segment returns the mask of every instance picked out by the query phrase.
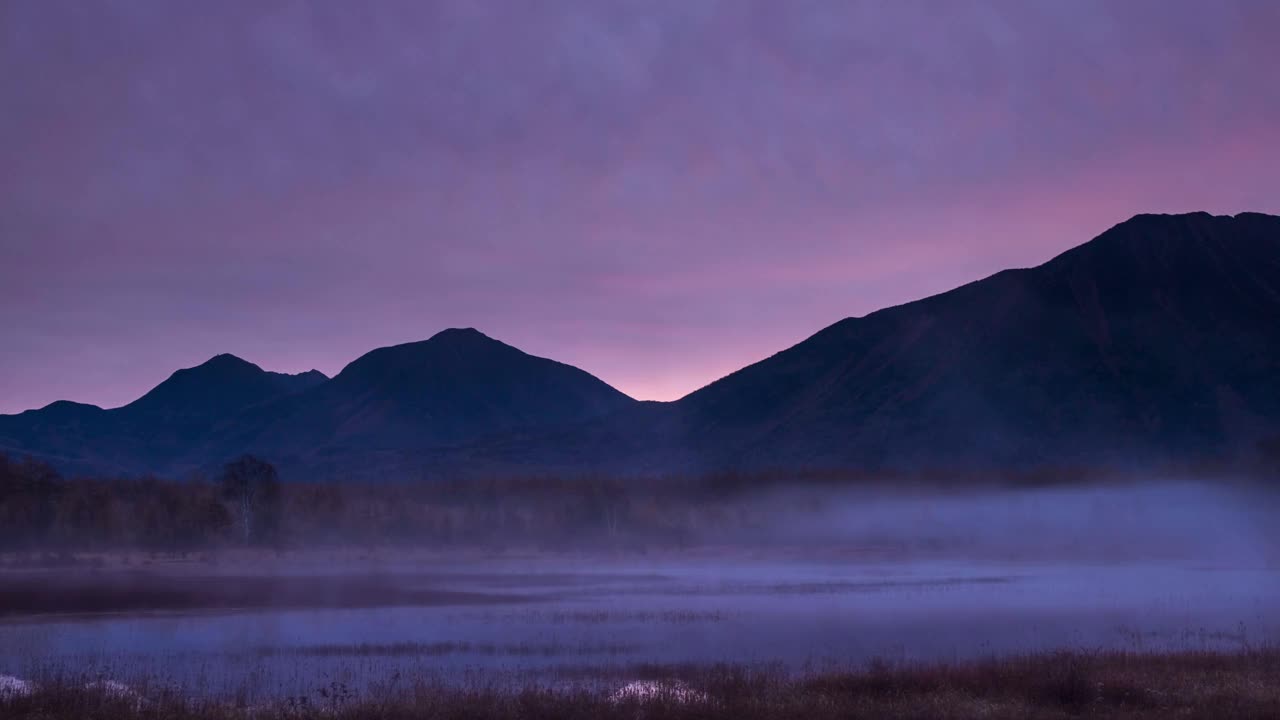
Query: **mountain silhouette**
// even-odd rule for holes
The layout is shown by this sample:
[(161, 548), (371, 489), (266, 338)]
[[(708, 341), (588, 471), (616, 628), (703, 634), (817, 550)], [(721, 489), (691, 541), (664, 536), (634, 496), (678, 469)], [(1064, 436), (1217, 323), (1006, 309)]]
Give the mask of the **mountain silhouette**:
[(604, 472), (647, 473), (795, 469), (993, 470), (1050, 466), (1120, 466), (1233, 457), (1250, 452), (1258, 439), (1280, 432), (1280, 218), (1250, 213), (1233, 216), (1192, 215), (1139, 215), (1038, 267), (1005, 271), (932, 297), (837, 322), (796, 345), (708, 385), (673, 403), (646, 403), (602, 422), (538, 438), (513, 438), (485, 449), (488, 455), (514, 468), (524, 463), (565, 472), (583, 468)]
[(448, 447), (490, 436), (547, 429), (595, 418), (634, 404), (634, 400), (586, 372), (572, 366), (528, 354), (471, 328), (444, 330), (427, 340), (373, 350), (352, 362), (328, 382), (311, 390), (252, 408), (217, 430), (193, 458), (193, 464), (247, 449), (296, 468), (306, 468), (309, 475), (380, 477), (434, 448)]
[(1219, 455), (1249, 444), (1280, 423), (1280, 218), (1248, 213), (1229, 218), (1197, 213), (1186, 215), (1140, 215), (1036, 268), (1007, 271), (927, 299), (838, 322), (788, 350), (739, 371), (678, 401), (673, 408), (685, 440), (712, 464), (895, 467), (1001, 466), (1077, 462), (1094, 464)]
[(220, 354), (198, 366), (178, 371), (139, 399), (119, 409), (121, 415), (135, 421), (148, 420), (171, 422), (203, 422), (224, 417), (249, 406), (275, 397), (305, 390), (325, 382), (328, 378), (316, 370), (293, 375), (264, 371), (259, 366), (229, 354)]
[(66, 401), (57, 401), (43, 408), (9, 416), (0, 415), (0, 449), (41, 457), (70, 472), (132, 474), (164, 470), (172, 459), (183, 454), (221, 422), (252, 405), (311, 388), (327, 381), (327, 377), (315, 370), (293, 375), (265, 371), (256, 365), (229, 354), (221, 354), (196, 367), (175, 371), (170, 377), (137, 400), (119, 408), (111, 409)]
[(835, 323), (806, 340), (670, 403), (637, 402), (580, 369), (531, 355), (470, 329), (448, 329), (424, 341), (374, 350), (352, 362), (330, 381), (318, 373), (283, 377), (228, 355), (180, 372), (132, 404), (112, 411), (65, 402), (13, 416), (0, 416), (0, 448), (47, 457), (61, 466), (104, 472), (185, 472), (212, 467), (241, 452), (261, 453), (293, 478), (414, 479), (465, 473), (621, 472), (642, 473), (795, 468), (927, 469), (1139, 464), (1235, 457), (1280, 430), (1280, 218), (1253, 213), (1230, 216), (1141, 214), (1035, 268), (1008, 270), (938, 295)]

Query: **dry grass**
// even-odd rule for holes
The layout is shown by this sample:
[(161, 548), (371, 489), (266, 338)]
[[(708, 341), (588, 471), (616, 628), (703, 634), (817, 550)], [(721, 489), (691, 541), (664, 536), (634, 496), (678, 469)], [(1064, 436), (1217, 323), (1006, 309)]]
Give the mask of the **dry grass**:
[(477, 605), (518, 602), (528, 599), (516, 593), (487, 593), (452, 591), (430, 585), (435, 578), (352, 573), (320, 575), (202, 575), (156, 572), (114, 572), (96, 573), (0, 573), (0, 617), (31, 615), (68, 615), (135, 612), (249, 609), (332, 608), (359, 608), (396, 606)]
[(573, 689), (538, 687), (451, 687), (392, 679), (363, 698), (336, 684), (309, 698), (297, 698), (268, 706), (246, 707), (230, 702), (186, 699), (173, 690), (141, 691), (142, 698), (82, 688), (83, 681), (50, 682), (30, 696), (0, 701), (0, 716), (13, 719), (234, 720), (245, 718), (333, 718), (351, 720), (429, 718), (539, 720), (588, 718), (736, 720), (775, 718), (886, 718), (890, 720), (937, 718), (1269, 718), (1280, 718), (1280, 650), (1253, 650), (1227, 654), (1051, 653), (964, 664), (893, 667), (881, 663), (861, 671), (793, 677), (774, 671), (731, 666), (706, 668), (649, 666), (634, 668), (633, 680), (649, 680), (653, 692), (615, 694), (621, 684), (605, 678)]
[(604, 643), (600, 644), (532, 643), (500, 644), (467, 642), (443, 642), (435, 643), (402, 642), (398, 643), (319, 644), (290, 647), (265, 646), (254, 649), (254, 654), (260, 657), (286, 656), (309, 657), (436, 657), (460, 654), (509, 657), (532, 657), (583, 656), (595, 655), (616, 656), (638, 652), (643, 646), (620, 643)]

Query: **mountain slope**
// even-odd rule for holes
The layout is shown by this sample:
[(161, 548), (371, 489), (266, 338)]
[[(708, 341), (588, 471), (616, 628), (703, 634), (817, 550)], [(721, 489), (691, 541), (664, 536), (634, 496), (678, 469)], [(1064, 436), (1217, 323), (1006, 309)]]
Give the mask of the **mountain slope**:
[(60, 401), (40, 409), (9, 416), (0, 415), (0, 449), (42, 457), (69, 472), (134, 474), (164, 470), (172, 459), (186, 452), (214, 427), (247, 407), (317, 386), (328, 379), (316, 370), (294, 375), (270, 372), (232, 355), (223, 354), (195, 367), (179, 370), (139, 399), (117, 409), (106, 410), (90, 405)]
[(181, 472), (212, 468), (241, 452), (259, 452), (292, 478), (416, 479), (468, 473), (696, 472), (715, 469), (842, 468), (1002, 468), (1037, 465), (1146, 463), (1236, 456), (1262, 437), (1280, 433), (1280, 218), (1257, 214), (1217, 217), (1139, 215), (1035, 268), (1006, 271), (936, 296), (837, 323), (785, 350), (671, 403), (636, 402), (580, 369), (532, 356), (471, 329), (446, 330), (425, 341), (371, 351), (326, 382), (321, 375), (279, 376), (227, 355), (178, 373), (139, 400), (115, 411), (66, 402), (0, 419), (0, 447), (41, 454), (66, 467), (96, 472)]
[(938, 296), (837, 323), (796, 346), (712, 384), (678, 401), (673, 408), (684, 437), (672, 438), (712, 464), (910, 466), (1037, 464), (1047, 462), (1108, 462), (1220, 454), (1280, 425), (1280, 218), (1255, 214), (1221, 217), (1200, 213), (1176, 216), (1138, 216), (1036, 268), (1003, 272)]
[(313, 390), (256, 407), (222, 426), (192, 459), (203, 464), (244, 448), (262, 454), (306, 475), (380, 476), (398, 458), (415, 459), (431, 450), (498, 435), (551, 428), (599, 417), (632, 405), (634, 400), (578, 368), (527, 354), (470, 328), (445, 330), (424, 341), (374, 350), (352, 362), (329, 382)]
[(323, 374), (313, 370), (295, 375), (265, 371), (256, 365), (229, 354), (221, 354), (196, 367), (176, 371), (169, 378), (137, 400), (119, 409), (120, 416), (137, 421), (190, 422), (225, 416), (262, 401), (314, 387), (328, 380)]
[(936, 296), (835, 323), (798, 344), (713, 383), (673, 403), (645, 403), (595, 423), (539, 437), (512, 438), (471, 449), (467, 458), (484, 457), (501, 466), (634, 473), (820, 468), (985, 469), (1073, 464), (1124, 465), (1234, 456), (1251, 451), (1257, 438), (1280, 433), (1280, 218), (1256, 214), (1219, 217), (1196, 213), (1176, 216), (1139, 215), (1036, 268), (1004, 271)]

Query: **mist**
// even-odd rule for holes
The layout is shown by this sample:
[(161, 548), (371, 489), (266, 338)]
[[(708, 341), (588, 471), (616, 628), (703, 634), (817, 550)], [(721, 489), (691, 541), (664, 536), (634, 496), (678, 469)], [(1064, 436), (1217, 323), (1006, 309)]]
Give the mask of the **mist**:
[(959, 557), (1123, 562), (1146, 559), (1181, 560), (1233, 566), (1271, 566), (1280, 558), (1280, 531), (1273, 522), (1280, 504), (1280, 492), (1261, 483), (1217, 478), (1210, 480), (1161, 479), (1033, 488), (870, 487), (835, 489), (828, 485), (767, 491), (746, 496), (738, 501), (758, 522), (750, 532), (733, 536), (736, 542), (765, 545), (792, 544), (937, 554)]
[[(483, 678), (487, 687), (629, 692), (658, 676), (698, 698), (699, 669), (732, 664), (793, 678), (814, 672), (859, 672), (886, 662), (902, 667), (1052, 653), (1249, 652), (1280, 642), (1280, 534), (1272, 524), (1280, 499), (1266, 483), (1232, 478), (1168, 478), (1047, 485), (887, 482), (780, 475), (727, 490), (715, 480), (636, 483), (597, 478), (475, 482), (430, 488), (282, 485), (269, 533), (243, 535), (234, 513), (202, 534), (173, 536), (145, 504), (159, 498), (179, 516), (218, 497), (199, 485), (145, 483), (105, 504), (122, 518), (153, 518), (153, 535), (74, 534), (54, 521), (35, 546), (8, 551), (0, 594), (0, 673), (33, 688), (71, 675), (192, 697), (272, 704), (299, 697), (332, 698), (333, 689), (316, 679), (336, 678), (350, 698), (384, 697), (390, 677), (451, 691)], [(54, 493), (61, 504), (82, 508), (75, 497), (101, 497), (102, 486), (79, 480)], [(109, 527), (84, 508), (81, 528)]]

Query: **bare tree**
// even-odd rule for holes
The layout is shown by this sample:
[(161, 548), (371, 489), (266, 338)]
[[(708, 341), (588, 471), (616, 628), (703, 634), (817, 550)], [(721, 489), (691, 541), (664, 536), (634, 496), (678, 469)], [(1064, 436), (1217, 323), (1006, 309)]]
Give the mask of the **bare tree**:
[(280, 503), (280, 490), (277, 470), (273, 465), (252, 455), (243, 455), (225, 466), (219, 482), (222, 498), (232, 505), (239, 517), (244, 541), (248, 543), (256, 539), (262, 539), (274, 529), (277, 522)]
[(1261, 470), (1264, 476), (1276, 481), (1280, 481), (1280, 435), (1275, 435), (1263, 439), (1257, 443), (1258, 456)]

